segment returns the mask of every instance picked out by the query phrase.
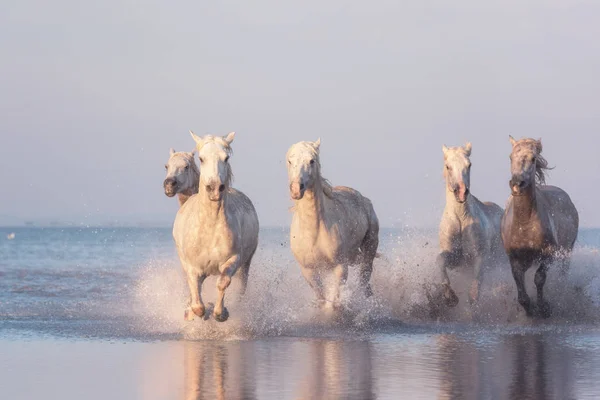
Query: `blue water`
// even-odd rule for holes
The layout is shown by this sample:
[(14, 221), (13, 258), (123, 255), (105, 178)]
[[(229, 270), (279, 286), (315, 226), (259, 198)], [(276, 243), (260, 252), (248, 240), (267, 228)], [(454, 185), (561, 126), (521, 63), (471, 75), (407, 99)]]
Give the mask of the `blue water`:
[[(148, 343), (185, 342), (185, 355), (201, 365), (206, 353), (230, 368), (247, 370), (244, 383), (251, 389), (266, 384), (252, 366), (260, 360), (262, 370), (286, 369), (289, 378), (300, 372), (311, 383), (302, 396), (316, 398), (385, 398), (384, 394), (404, 393), (418, 399), (418, 393), (446, 393), (442, 398), (598, 398), (600, 369), (600, 329), (600, 230), (581, 230), (568, 279), (561, 281), (551, 268), (545, 292), (554, 310), (553, 318), (543, 321), (528, 319), (519, 307), (508, 266), (499, 264), (483, 286), (481, 304), (473, 309), (466, 304), (466, 293), (470, 279), (468, 271), (459, 271), (450, 276), (462, 299), (458, 307), (442, 317), (430, 315), (424, 285), (432, 279), (437, 240), (435, 231), (383, 229), (380, 236), (382, 258), (376, 260), (373, 278), (374, 298), (362, 299), (352, 272), (343, 297), (347, 309), (342, 320), (321, 315), (312, 304), (313, 297), (291, 255), (286, 229), (262, 229), (258, 251), (252, 266), (247, 296), (240, 302), (235, 280), (226, 299), (232, 318), (223, 324), (213, 320), (186, 322), (182, 321), (187, 293), (169, 228), (0, 228), (0, 339), (15, 343), (25, 340), (48, 340), (105, 342), (122, 341)], [(205, 282), (205, 301), (214, 302), (214, 279)], [(326, 364), (333, 362), (345, 374), (332, 375)], [(285, 398), (274, 386), (267, 397)], [(328, 382), (321, 381), (316, 371), (331, 375)], [(218, 340), (220, 352), (214, 353), (214, 340)], [(192, 386), (205, 376), (196, 377)], [(14, 240), (6, 239), (14, 231)]]

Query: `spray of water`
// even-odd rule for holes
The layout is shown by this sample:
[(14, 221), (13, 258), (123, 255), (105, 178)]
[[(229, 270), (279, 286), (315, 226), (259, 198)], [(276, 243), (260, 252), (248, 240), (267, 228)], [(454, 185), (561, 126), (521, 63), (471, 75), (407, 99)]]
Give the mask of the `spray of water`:
[[(178, 263), (174, 260), (163, 262), (153, 261), (142, 268), (131, 296), (133, 317), (141, 330), (154, 334), (176, 334), (187, 339), (228, 339), (235, 340), (266, 336), (352, 336), (397, 330), (407, 326), (424, 325), (435, 326), (441, 322), (495, 325), (566, 324), (584, 324), (600, 320), (600, 255), (595, 248), (579, 246), (574, 253), (569, 274), (565, 279), (561, 279), (556, 269), (550, 269), (545, 292), (553, 308), (553, 315), (549, 320), (538, 321), (527, 318), (516, 300), (516, 291), (509, 265), (497, 265), (487, 274), (480, 292), (480, 301), (475, 307), (468, 304), (467, 295), (472, 276), (469, 270), (451, 271), (450, 279), (460, 299), (459, 306), (440, 311), (431, 304), (427, 288), (434, 284), (437, 274), (434, 264), (437, 253), (437, 241), (434, 233), (407, 230), (392, 239), (382, 251), (382, 256), (376, 260), (372, 280), (374, 296), (366, 299), (359, 288), (356, 270), (352, 270), (342, 294), (343, 312), (324, 312), (313, 305), (314, 295), (302, 277), (285, 244), (278, 246), (271, 244), (259, 249), (252, 266), (248, 289), (244, 298), (239, 298), (239, 283), (235, 278), (226, 297), (226, 304), (230, 312), (230, 319), (224, 323), (215, 322), (212, 316), (205, 320), (183, 321), (183, 313), (187, 299), (187, 289)], [(216, 279), (210, 278), (204, 282), (203, 297), (210, 313), (210, 305), (216, 297)], [(532, 268), (527, 275), (528, 289), (535, 301), (535, 291)]]

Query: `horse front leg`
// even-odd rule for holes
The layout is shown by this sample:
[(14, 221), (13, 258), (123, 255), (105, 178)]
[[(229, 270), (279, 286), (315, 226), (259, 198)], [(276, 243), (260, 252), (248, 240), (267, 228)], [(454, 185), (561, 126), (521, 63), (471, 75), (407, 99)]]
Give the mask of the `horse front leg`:
[(198, 273), (189, 269), (186, 273), (187, 273), (187, 280), (190, 293), (190, 298), (187, 310), (185, 310), (184, 317), (185, 320), (190, 321), (194, 319), (194, 314), (201, 318), (205, 315), (205, 307), (203, 303), (201, 295), (201, 291), (202, 285), (207, 275), (203, 273)]
[(458, 297), (450, 285), (450, 280), (447, 271), (447, 267), (451, 264), (452, 256), (450, 252), (444, 251), (437, 256), (436, 261), (436, 265), (440, 272), (442, 277), (441, 282), (443, 290), (443, 297), (445, 302), (447, 306), (451, 307), (455, 307), (459, 301)]
[(482, 267), (484, 260), (483, 256), (478, 255), (473, 258), (473, 264), (474, 274), (469, 294), (469, 300), (471, 304), (475, 304), (479, 298), (479, 293), (482, 280)]
[(320, 272), (312, 268), (305, 267), (301, 265), (301, 271), (305, 279), (309, 284), (315, 293), (319, 307), (323, 307), (325, 304), (325, 295), (323, 285), (320, 274)]
[(221, 273), (217, 281), (217, 285), (218, 295), (214, 310), (214, 317), (216, 321), (223, 322), (229, 318), (229, 313), (227, 309), (224, 305), (224, 301), (225, 291), (229, 286), (231, 282), (231, 278), (235, 273), (239, 267), (240, 258), (239, 255), (234, 255), (227, 260), (219, 269)]
[(341, 305), (341, 291), (347, 280), (348, 274), (348, 268), (346, 265), (338, 264), (334, 269), (334, 274), (336, 281), (335, 293), (333, 303), (333, 308), (339, 308)]
[(540, 315), (544, 318), (548, 318), (551, 313), (550, 305), (544, 299), (543, 293), (543, 289), (546, 279), (546, 274), (548, 266), (547, 261), (542, 261), (535, 274), (534, 281), (537, 291), (537, 304), (539, 311)]
[(525, 273), (530, 266), (527, 262), (523, 262), (512, 257), (510, 259), (511, 268), (514, 280), (517, 287), (518, 295), (518, 300), (520, 304), (525, 310), (528, 316), (532, 316), (532, 311), (530, 299), (526, 291), (525, 284)]

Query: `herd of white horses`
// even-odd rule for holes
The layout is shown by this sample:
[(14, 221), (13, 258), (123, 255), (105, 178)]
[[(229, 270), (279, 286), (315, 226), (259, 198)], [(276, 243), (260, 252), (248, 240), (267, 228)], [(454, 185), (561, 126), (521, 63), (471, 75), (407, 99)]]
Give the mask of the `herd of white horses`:
[[(512, 144), (510, 194), (505, 210), (493, 203), (479, 201), (470, 191), (471, 143), (458, 147), (443, 147), (446, 203), (439, 229), (440, 250), (435, 267), (439, 272), (436, 298), (448, 307), (456, 306), (459, 300), (451, 285), (447, 270), (459, 266), (472, 268), (474, 274), (468, 298), (471, 303), (477, 302), (482, 278), (486, 271), (508, 257), (517, 289), (519, 302), (529, 316), (549, 317), (550, 308), (542, 293), (548, 267), (556, 263), (564, 275), (567, 271), (572, 250), (577, 237), (579, 221), (578, 213), (567, 193), (558, 187), (545, 185), (545, 171), (549, 168), (542, 154), (542, 141), (528, 138), (517, 140), (509, 137)], [(173, 235), (179, 257), (189, 285), (190, 299), (184, 315), (186, 320), (193, 320), (195, 316), (204, 317), (206, 310), (201, 294), (202, 284), (209, 275), (217, 276), (217, 298), (213, 312), (215, 320), (222, 322), (228, 319), (229, 313), (224, 304), (225, 293), (235, 273), (240, 275), (242, 296), (246, 290), (251, 262), (258, 245), (259, 223), (257, 214), (251, 201), (246, 195), (232, 187), (232, 170), (229, 162), (235, 132), (222, 137), (210, 135), (200, 137), (190, 132), (197, 148), (191, 153), (170, 151), (163, 188), (168, 197), (178, 196), (180, 208), (174, 222)], [(291, 146), (286, 155), (290, 197), (295, 201), (290, 232), (291, 249), (305, 279), (314, 291), (320, 307), (338, 309), (340, 305), (340, 289), (347, 279), (349, 266), (359, 267), (360, 286), (368, 297), (372, 295), (370, 280), (378, 245), (379, 222), (371, 201), (359, 192), (349, 187), (333, 186), (321, 175), (320, 140), (313, 142), (302, 141)], [(525, 289), (525, 273), (533, 265), (537, 266), (534, 280), (537, 292), (537, 303), (532, 303)], [(323, 281), (327, 276), (335, 281), (333, 298), (327, 299)], [(195, 161), (196, 154), (200, 162), (200, 169)]]

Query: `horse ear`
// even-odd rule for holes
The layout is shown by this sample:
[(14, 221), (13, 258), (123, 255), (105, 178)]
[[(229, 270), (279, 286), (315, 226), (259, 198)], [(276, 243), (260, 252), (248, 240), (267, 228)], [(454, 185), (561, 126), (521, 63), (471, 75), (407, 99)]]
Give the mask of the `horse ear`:
[(194, 133), (194, 132), (190, 130), (191, 131), (189, 131), (192, 137), (198, 146), (199, 145), (202, 143), (202, 138), (201, 138), (195, 134)]
[(511, 143), (512, 146), (514, 147), (516, 145), (517, 141), (510, 135), (509, 134), (509, 139)]
[(448, 152), (449, 148), (444, 144), (442, 147), (442, 148), (444, 155)]
[(233, 141), (235, 136), (235, 132), (230, 132), (230, 133), (224, 136), (223, 138), (227, 144), (231, 144)]
[(171, 156), (176, 152), (174, 148), (170, 148), (170, 154)]
[(467, 156), (469, 156), (471, 155), (472, 146), (471, 142), (467, 142), (464, 147), (465, 152), (466, 150)]
[(321, 139), (319, 138), (314, 142), (313, 143), (313, 144), (315, 148), (315, 149), (319, 150), (321, 142)]

